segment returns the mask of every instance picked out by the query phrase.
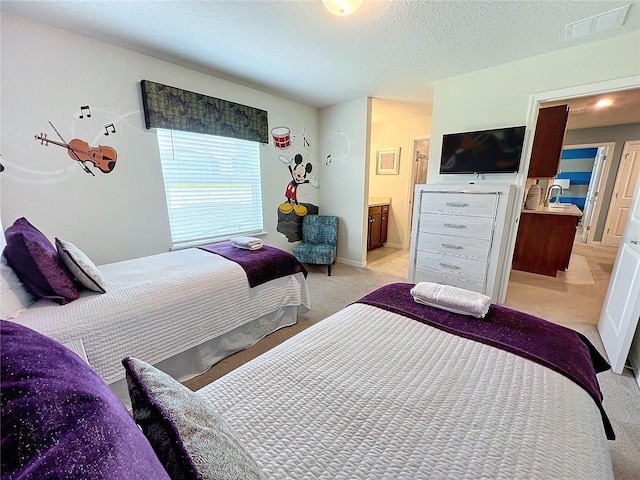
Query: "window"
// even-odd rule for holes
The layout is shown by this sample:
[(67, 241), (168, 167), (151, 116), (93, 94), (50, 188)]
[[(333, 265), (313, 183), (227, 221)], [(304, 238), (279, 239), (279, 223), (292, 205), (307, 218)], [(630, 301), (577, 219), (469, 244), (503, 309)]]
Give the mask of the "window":
[(173, 247), (179, 247), (223, 240), (242, 234), (255, 234), (263, 230), (263, 221), (259, 143), (251, 141), (173, 130), (157, 129)]

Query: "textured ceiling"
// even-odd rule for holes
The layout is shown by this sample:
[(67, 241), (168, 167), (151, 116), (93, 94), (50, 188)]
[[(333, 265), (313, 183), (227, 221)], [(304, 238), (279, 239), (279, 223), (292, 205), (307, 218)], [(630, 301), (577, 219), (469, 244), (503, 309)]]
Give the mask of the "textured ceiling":
[[(640, 0), (606, 0), (568, 1), (554, 0), (466, 1), (368, 1), (351, 17), (336, 17), (326, 11), (319, 0), (297, 1), (244, 0), (234, 1), (120, 1), (17, 1), (3, 0), (0, 7), (4, 11), (101, 40), (316, 107), (323, 107), (366, 96), (430, 104), (433, 81), (640, 29)], [(618, 29), (573, 40), (566, 40), (566, 24), (631, 3), (624, 26)]]

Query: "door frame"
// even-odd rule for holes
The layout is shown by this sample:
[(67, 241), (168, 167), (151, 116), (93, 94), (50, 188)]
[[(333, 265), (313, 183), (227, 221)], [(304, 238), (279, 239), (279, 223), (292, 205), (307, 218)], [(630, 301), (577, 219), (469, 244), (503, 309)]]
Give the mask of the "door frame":
[[(403, 238), (405, 238), (404, 245), (404, 249), (410, 249), (412, 229), (414, 193), (414, 181), (416, 173), (417, 164), (416, 159), (417, 151), (416, 144), (420, 141), (426, 141), (431, 144), (431, 134), (426, 134), (424, 135), (416, 136), (411, 138), (412, 146), (412, 150), (411, 165), (407, 188), (408, 192), (407, 198), (410, 208), (407, 208), (407, 216), (405, 224), (407, 227), (407, 231)], [(429, 155), (429, 151), (427, 151), (427, 156)]]
[[(534, 134), (539, 109), (542, 103), (562, 100), (631, 89), (640, 88), (640, 74), (625, 77), (542, 92), (535, 93), (530, 96), (526, 124), (527, 131), (523, 148), (523, 161), (515, 183), (517, 187), (514, 201), (514, 205), (523, 205), (525, 188), (532, 150)], [(501, 289), (506, 292), (511, 269), (511, 265), (514, 255), (520, 212), (520, 208), (515, 208), (510, 218), (510, 225), (514, 225), (509, 235), (502, 272), (502, 282)]]

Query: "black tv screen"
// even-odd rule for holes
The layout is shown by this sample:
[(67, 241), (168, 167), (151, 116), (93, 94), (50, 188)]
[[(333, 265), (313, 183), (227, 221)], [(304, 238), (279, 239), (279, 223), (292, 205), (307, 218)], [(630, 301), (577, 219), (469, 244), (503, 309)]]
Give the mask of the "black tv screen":
[(525, 134), (525, 125), (487, 130), (449, 134), (443, 135), (442, 151), (440, 167), (440, 174), (507, 173), (518, 172)]

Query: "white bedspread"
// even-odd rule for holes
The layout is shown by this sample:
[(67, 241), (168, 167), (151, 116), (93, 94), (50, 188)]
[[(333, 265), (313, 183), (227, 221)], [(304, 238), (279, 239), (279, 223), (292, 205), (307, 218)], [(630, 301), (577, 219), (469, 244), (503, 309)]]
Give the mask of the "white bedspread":
[(355, 303), (199, 391), (231, 425), (270, 479), (535, 479), (613, 479), (609, 449), (598, 408), (588, 393), (567, 378), (545, 367), (499, 349), (457, 337), (405, 317), (365, 305)]
[(306, 282), (302, 274), (280, 278), (251, 289), (248, 284), (244, 270), (237, 264), (218, 255), (193, 248), (99, 266), (108, 289), (105, 294), (83, 291), (80, 299), (63, 306), (41, 299), (13, 320), (64, 343), (81, 340), (91, 366), (108, 384), (124, 377), (122, 358), (132, 356), (154, 364), (232, 330), (241, 325), (285, 306), (302, 306), (302, 312), (309, 308), (309, 297)]

